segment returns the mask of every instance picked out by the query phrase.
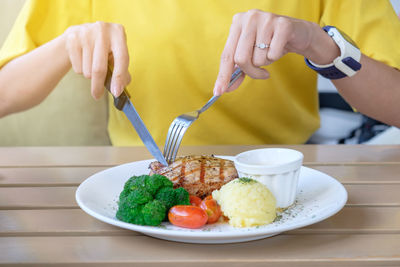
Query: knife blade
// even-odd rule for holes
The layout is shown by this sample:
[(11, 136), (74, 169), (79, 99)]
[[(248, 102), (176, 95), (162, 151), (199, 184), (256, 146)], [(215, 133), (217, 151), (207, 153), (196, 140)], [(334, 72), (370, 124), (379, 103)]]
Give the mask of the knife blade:
[[(118, 97), (113, 96), (114, 100), (114, 105), (118, 110), (123, 111), (133, 126), (142, 141), (145, 145), (149, 151), (155, 158), (157, 160), (165, 166), (169, 166), (167, 162), (144, 123), (130, 100), (130, 97), (127, 91), (126, 92), (125, 88), (121, 95)], [(110, 89), (112, 73), (110, 69), (109, 69), (106, 76), (105, 85), (106, 89), (111, 93)]]

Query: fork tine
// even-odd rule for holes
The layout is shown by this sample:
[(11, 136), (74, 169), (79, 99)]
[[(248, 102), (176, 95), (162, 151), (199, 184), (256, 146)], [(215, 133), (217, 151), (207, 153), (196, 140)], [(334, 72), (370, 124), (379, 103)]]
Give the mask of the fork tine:
[[(179, 118), (174, 122), (174, 126), (172, 130), (171, 134), (169, 138), (169, 144), (166, 152), (164, 153), (166, 154), (165, 157), (168, 163), (172, 163), (175, 158), (173, 157), (174, 151), (176, 148), (177, 142), (178, 140), (182, 140), (181, 134), (182, 134), (186, 131), (186, 127), (185, 123), (179, 120)], [(176, 156), (176, 151), (175, 154)], [(182, 131), (183, 129), (183, 133)]]
[(176, 120), (174, 120), (171, 124), (168, 131), (167, 136), (165, 143), (163, 154), (166, 159), (166, 157), (170, 148), (171, 136), (173, 132), (175, 127), (176, 127)]
[(183, 136), (187, 129), (190, 124), (188, 126), (187, 122), (181, 121), (178, 120), (173, 135), (171, 135), (171, 139), (168, 152), (166, 158), (166, 159), (168, 163), (172, 163), (175, 159), (178, 149), (182, 140)]
[(176, 156), (185, 132), (191, 124), (190, 122), (189, 124), (183, 125), (179, 132), (178, 132), (176, 141), (173, 148), (171, 149), (172, 155), (170, 159), (171, 161), (171, 163), (175, 161)]
[(169, 158), (171, 153), (171, 149), (177, 130), (179, 126), (179, 120), (178, 122), (176, 118), (171, 125), (170, 125), (167, 136), (167, 139), (165, 143), (164, 152), (164, 156), (168, 163), (170, 163)]

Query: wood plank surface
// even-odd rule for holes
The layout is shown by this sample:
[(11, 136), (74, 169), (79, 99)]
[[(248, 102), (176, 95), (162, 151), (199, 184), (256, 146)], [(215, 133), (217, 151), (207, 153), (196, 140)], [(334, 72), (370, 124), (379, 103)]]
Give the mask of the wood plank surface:
[[(85, 166), (89, 167), (106, 166), (113, 166), (134, 161), (153, 158), (145, 147), (0, 147), (0, 167), (41, 167), (50, 166), (54, 167), (67, 166)], [(364, 145), (303, 145), (285, 146), (280, 146), (188, 146), (183, 146), (180, 150), (180, 154), (184, 155), (193, 154), (235, 155), (241, 152), (253, 149), (269, 147), (285, 147), (300, 150), (304, 155), (304, 164), (323, 164), (327, 165), (338, 164), (348, 165), (357, 164), (368, 164), (373, 163), (381, 165), (399, 164), (400, 160), (399, 145), (368, 146)]]
[(31, 186), (77, 186), (86, 179), (92, 175), (110, 167), (58, 167), (50, 168), (52, 167), (36, 168), (4, 168), (0, 168), (0, 187)]
[(332, 263), (342, 266), (378, 266), (389, 265), (396, 266), (400, 260), (399, 250), (400, 244), (400, 234), (383, 235), (379, 234), (369, 235), (358, 234), (320, 235), (292, 235), (282, 234), (275, 237), (244, 243), (209, 245), (190, 244), (166, 241), (144, 236), (117, 236), (53, 237), (0, 237), (0, 262), (4, 264), (23, 263), (50, 264), (90, 264), (95, 267), (104, 264), (147, 266), (156, 263), (163, 266), (226, 266), (268, 266), (292, 266), (302, 263), (306, 266), (327, 266)]
[[(96, 173), (109, 168), (109, 166), (104, 166), (100, 167), (26, 167), (0, 167), (0, 187), (37, 186), (77, 186), (87, 178)], [(330, 175), (339, 181), (345, 184), (356, 184), (360, 183), (371, 184), (387, 184), (400, 183), (400, 163), (397, 165), (343, 165), (339, 166), (315, 165), (306, 165), (306, 166)]]
[[(0, 187), (0, 209), (21, 209), (68, 208), (78, 208), (75, 197), (76, 186), (66, 187)], [(344, 186), (348, 192), (348, 198), (347, 205), (368, 206), (400, 206), (400, 184), (379, 184), (375, 185), (367, 184), (362, 184), (356, 185), (351, 184)]]
[[(283, 233), (274, 237), (243, 243), (212, 245), (188, 244), (161, 240), (103, 223), (92, 217), (79, 208), (75, 200), (75, 192), (79, 184), (94, 173), (123, 163), (152, 158), (144, 147), (6, 147), (0, 147), (0, 265), (43, 266), (50, 264), (61, 266), (152, 266), (157, 264), (163, 266), (353, 266), (400, 266), (400, 145), (385, 146), (345, 145), (305, 145), (300, 146), (279, 146), (300, 150), (304, 155), (304, 165), (328, 174), (344, 184), (349, 196), (346, 206), (334, 216), (315, 224)], [(193, 154), (235, 155), (243, 151), (257, 148), (278, 146), (220, 146), (184, 147), (179, 152), (184, 155)]]
[(352, 184), (348, 185), (344, 185), (348, 193), (348, 200), (346, 205), (371, 206), (400, 206), (400, 184), (385, 185), (377, 184), (367, 184), (355, 185)]
[(368, 184), (387, 184), (400, 183), (400, 164), (398, 165), (345, 165), (339, 166), (313, 165), (309, 167), (322, 172), (329, 175), (333, 177), (342, 183), (347, 184), (357, 184), (361, 183)]
[(87, 214), (81, 209), (64, 209), (62, 210), (0, 210), (0, 236), (27, 236), (34, 235), (36, 236), (61, 235), (139, 235), (136, 232), (127, 230), (104, 223)]
[(78, 187), (4, 187), (0, 189), (0, 209), (5, 209), (9, 210), (14, 209), (36, 209), (53, 208), (51, 209), (60, 208), (77, 208), (78, 206), (75, 200), (75, 192)]
[[(102, 222), (90, 216), (80, 209), (66, 209), (64, 210), (0, 210), (0, 236), (48, 236), (53, 235), (62, 236), (60, 235), (69, 236), (75, 235), (79, 236), (88, 235), (140, 235), (139, 233), (112, 226)], [(359, 234), (366, 233), (372, 234), (377, 233), (391, 233), (400, 234), (400, 207), (346, 207), (335, 215), (321, 222), (303, 228), (290, 231), (291, 234), (336, 234), (355, 233)]]

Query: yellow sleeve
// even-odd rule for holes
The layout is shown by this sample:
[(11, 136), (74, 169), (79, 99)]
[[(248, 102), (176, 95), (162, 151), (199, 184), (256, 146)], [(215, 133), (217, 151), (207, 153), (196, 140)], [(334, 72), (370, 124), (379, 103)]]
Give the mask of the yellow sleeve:
[(73, 0), (28, 0), (23, 7), (11, 31), (3, 45), (0, 51), (0, 68), (12, 59), (28, 52), (60, 35), (70, 26), (84, 23), (91, 22), (92, 13), (91, 9), (92, 3), (88, 0), (83, 1)]
[(322, 17), (320, 22), (321, 26), (330, 25), (337, 27), (352, 38), (360, 49), (362, 53), (372, 58), (395, 68), (400, 69), (400, 21), (393, 8), (388, 0), (377, 0), (373, 1), (367, 0), (325, 0)]

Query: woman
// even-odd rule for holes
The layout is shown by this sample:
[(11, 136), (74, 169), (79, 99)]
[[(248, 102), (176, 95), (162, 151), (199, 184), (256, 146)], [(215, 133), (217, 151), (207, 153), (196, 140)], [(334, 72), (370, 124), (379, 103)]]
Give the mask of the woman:
[[(91, 91), (94, 98), (99, 98), (103, 93), (105, 75), (110, 61), (114, 68), (111, 89), (113, 95), (118, 96), (126, 85), (136, 107), (159, 145), (164, 141), (170, 122), (179, 114), (198, 108), (214, 93), (218, 95), (242, 87), (234, 93), (225, 95), (192, 126), (184, 141), (186, 145), (229, 144), (304, 143), (319, 125), (315, 72), (304, 63), (304, 56), (313, 69), (330, 64), (342, 54), (338, 45), (319, 25), (333, 25), (353, 37), (363, 54), (357, 59), (362, 67), (352, 76), (333, 80), (339, 91), (358, 111), (399, 127), (398, 104), (400, 97), (400, 56), (398, 50), (400, 24), (388, 1), (312, 1), (312, 5), (305, 6), (303, 1), (199, 1), (104, 1), (32, 0), (27, 2), (0, 54), (0, 116), (24, 110), (40, 103), (72, 66), (73, 70), (91, 80)], [(131, 133), (130, 122), (119, 112), (110, 107), (108, 130), (113, 145), (141, 145), (140, 139)], [(252, 79), (239, 79), (230, 89), (226, 87), (236, 64)]]

